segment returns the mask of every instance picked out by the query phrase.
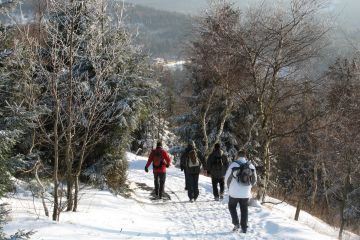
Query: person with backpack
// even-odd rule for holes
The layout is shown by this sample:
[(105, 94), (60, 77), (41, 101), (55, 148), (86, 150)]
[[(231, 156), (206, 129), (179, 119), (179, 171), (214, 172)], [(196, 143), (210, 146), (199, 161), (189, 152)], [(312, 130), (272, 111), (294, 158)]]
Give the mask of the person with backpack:
[(161, 199), (163, 195), (166, 177), (166, 168), (170, 167), (171, 162), (171, 158), (170, 158), (168, 153), (162, 148), (162, 143), (160, 140), (157, 144), (156, 148), (152, 150), (150, 154), (147, 162), (145, 167), (145, 171), (146, 173), (149, 171), (148, 168), (152, 162), (153, 166), (154, 182), (155, 191), (155, 194), (156, 198)]
[[(225, 182), (224, 181), (225, 177), (224, 177), (226, 172), (229, 165), (228, 159), (226, 155), (221, 149), (219, 143), (216, 143), (212, 152), (209, 156), (207, 162), (207, 171), (210, 173), (211, 177), (213, 192), (214, 198), (216, 201), (221, 200), (223, 199)], [(218, 183), (220, 189), (220, 193), (219, 195)]]
[(185, 180), (185, 190), (188, 190), (188, 181), (189, 179), (187, 175), (187, 155), (191, 148), (192, 148), (192, 144), (190, 142), (187, 147), (185, 149), (183, 153), (181, 154), (180, 159), (180, 170), (184, 172)]
[[(231, 163), (226, 172), (225, 177), (226, 182), (229, 190), (229, 199), (228, 206), (229, 210), (234, 226), (233, 231), (237, 231), (241, 227), (242, 232), (246, 233), (247, 229), (248, 217), (248, 206), (249, 198), (251, 198), (251, 190), (252, 186), (256, 183), (257, 179), (256, 170), (254, 166), (251, 162), (246, 159), (246, 153), (243, 149), (238, 152), (238, 160)], [(240, 206), (240, 225), (236, 208), (238, 203)]]
[(180, 168), (184, 169), (186, 180), (186, 186), (188, 193), (188, 195), (190, 202), (196, 201), (199, 195), (198, 182), (199, 178), (200, 170), (202, 163), (200, 159), (200, 154), (196, 148), (194, 142), (191, 142), (185, 150), (181, 158), (181, 163)]

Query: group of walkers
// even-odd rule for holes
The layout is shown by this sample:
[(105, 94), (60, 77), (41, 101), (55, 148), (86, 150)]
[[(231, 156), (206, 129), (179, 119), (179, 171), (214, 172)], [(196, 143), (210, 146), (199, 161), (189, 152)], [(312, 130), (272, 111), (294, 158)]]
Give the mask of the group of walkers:
[[(212, 188), (215, 202), (224, 199), (225, 183), (228, 189), (229, 198), (228, 207), (234, 227), (233, 231), (241, 230), (245, 234), (247, 230), (248, 214), (248, 204), (251, 197), (251, 189), (257, 180), (256, 170), (253, 164), (247, 160), (245, 150), (239, 150), (236, 160), (230, 163), (227, 156), (221, 148), (220, 144), (216, 143), (212, 152), (206, 160), (201, 156), (203, 156), (196, 147), (194, 142), (190, 142), (180, 157), (180, 169), (185, 173), (185, 189), (187, 191), (190, 202), (196, 201), (199, 195), (198, 181), (201, 167), (206, 175), (211, 176)], [(166, 151), (162, 147), (162, 143), (157, 141), (157, 147), (151, 151), (144, 170), (148, 173), (149, 164), (153, 164), (154, 183), (155, 191), (155, 196), (159, 199), (163, 198), (166, 175), (166, 169), (171, 165), (171, 159)], [(240, 209), (240, 222), (236, 208), (239, 203)]]

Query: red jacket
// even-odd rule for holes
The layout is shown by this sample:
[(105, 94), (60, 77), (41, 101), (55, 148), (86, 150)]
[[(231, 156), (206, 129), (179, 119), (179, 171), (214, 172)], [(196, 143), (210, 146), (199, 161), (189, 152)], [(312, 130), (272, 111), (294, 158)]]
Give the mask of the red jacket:
[(165, 173), (166, 171), (166, 165), (170, 166), (171, 160), (168, 154), (165, 150), (160, 147), (156, 147), (158, 148), (152, 150), (150, 154), (147, 162), (145, 167), (148, 168), (153, 161), (154, 159), (155, 150), (156, 151), (160, 150), (162, 154), (163, 159), (165, 160), (166, 164), (163, 164), (161, 168), (153, 168), (153, 172), (160, 173)]

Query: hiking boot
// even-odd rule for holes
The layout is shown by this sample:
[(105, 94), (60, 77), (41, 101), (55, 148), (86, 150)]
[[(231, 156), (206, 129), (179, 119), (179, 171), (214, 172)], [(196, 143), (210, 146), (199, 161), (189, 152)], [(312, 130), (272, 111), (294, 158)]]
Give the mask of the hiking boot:
[(242, 232), (242, 233), (246, 233), (247, 231), (248, 226), (247, 225), (245, 226), (241, 226)]
[(188, 201), (193, 202), (194, 202), (194, 199), (191, 199)]
[(215, 199), (214, 197), (215, 201), (219, 201), (219, 197), (215, 197)]
[(160, 198), (157, 194), (154, 198), (156, 200), (162, 199), (161, 198), (161, 196)]
[(224, 196), (223, 198), (223, 195), (220, 195), (219, 199), (222, 200), (223, 200)]
[(238, 230), (240, 227), (240, 226), (241, 225), (238, 224), (234, 225), (234, 227), (232, 231), (234, 231), (234, 232)]

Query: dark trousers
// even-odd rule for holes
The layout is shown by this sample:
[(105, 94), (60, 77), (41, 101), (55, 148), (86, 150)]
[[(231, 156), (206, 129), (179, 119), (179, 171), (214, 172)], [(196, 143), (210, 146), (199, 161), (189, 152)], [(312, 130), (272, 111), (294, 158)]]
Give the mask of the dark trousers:
[(194, 199), (196, 200), (199, 194), (198, 183), (199, 178), (199, 174), (189, 174), (188, 172), (187, 176), (188, 180), (188, 195), (189, 199)]
[(229, 197), (228, 207), (231, 215), (233, 225), (239, 225), (239, 220), (237, 212), (237, 205), (239, 202), (240, 208), (241, 218), (240, 225), (242, 229), (246, 231), (247, 227), (248, 217), (248, 203), (249, 199), (247, 198), (235, 198)]
[(185, 178), (185, 190), (188, 190), (188, 188), (189, 182), (188, 184), (189, 179), (187, 175), (188, 175), (186, 171), (187, 170), (184, 170)]
[(218, 183), (220, 187), (220, 196), (223, 196), (224, 192), (224, 177), (219, 177), (221, 178), (216, 177), (212, 177), (211, 180), (212, 180), (213, 194), (215, 198), (218, 198), (219, 197), (218, 186), (217, 187)]
[(162, 197), (164, 191), (164, 187), (166, 178), (166, 173), (155, 173), (154, 171), (154, 178), (155, 194), (157, 196)]

